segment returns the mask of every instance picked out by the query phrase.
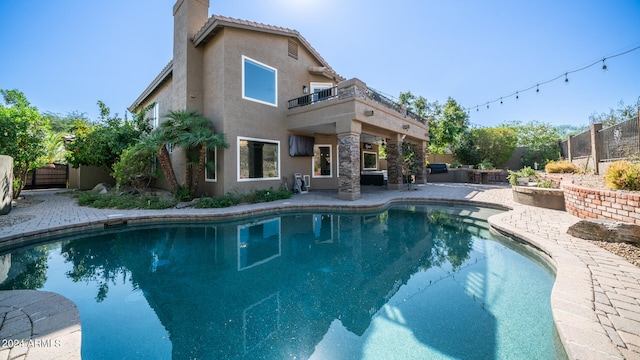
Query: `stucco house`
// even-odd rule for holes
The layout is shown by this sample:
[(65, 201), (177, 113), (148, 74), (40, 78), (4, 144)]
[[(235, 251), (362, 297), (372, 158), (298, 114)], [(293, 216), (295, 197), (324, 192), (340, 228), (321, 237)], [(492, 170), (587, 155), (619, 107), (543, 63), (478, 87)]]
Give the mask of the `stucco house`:
[[(215, 170), (207, 170), (197, 193), (219, 196), (230, 191), (277, 188), (285, 181), (290, 189), (296, 173), (306, 175), (311, 189), (336, 189), (341, 199), (351, 200), (360, 199), (361, 180), (372, 171), (381, 170), (377, 153), (379, 144), (387, 145), (387, 180), (389, 189), (402, 189), (402, 171), (401, 145), (403, 140), (415, 144), (415, 152), (421, 164), (425, 163), (425, 151), (428, 139), (428, 126), (426, 121), (369, 88), (359, 79), (343, 79), (297, 31), (289, 29), (215, 15), (208, 17), (209, 0), (177, 0), (174, 6), (174, 53), (170, 62), (132, 104), (131, 110), (156, 103), (150, 115), (156, 125), (169, 110), (195, 110), (207, 117), (216, 131), (225, 134), (230, 147), (226, 149), (207, 149), (207, 160), (215, 163)], [(426, 172), (423, 165), (415, 178), (418, 183), (426, 183)], [(185, 164), (174, 164), (177, 175), (183, 174)], [(173, 149), (172, 156), (184, 156), (179, 149)]]

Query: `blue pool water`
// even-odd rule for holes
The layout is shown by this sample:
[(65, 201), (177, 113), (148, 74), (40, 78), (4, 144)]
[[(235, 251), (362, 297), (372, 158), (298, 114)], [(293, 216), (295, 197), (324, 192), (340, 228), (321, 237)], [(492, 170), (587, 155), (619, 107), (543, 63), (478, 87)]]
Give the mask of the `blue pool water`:
[(398, 205), (377, 213), (303, 213), (274, 215), (234, 222), (207, 222), (119, 227), (83, 234), (2, 255), (10, 267), (0, 289), (40, 289), (60, 293), (78, 304), (82, 323), (82, 359), (404, 359), (566, 359), (555, 333), (549, 302), (554, 277), (544, 263), (518, 245), (490, 233), (485, 218), (497, 211), (478, 208), (434, 205)]

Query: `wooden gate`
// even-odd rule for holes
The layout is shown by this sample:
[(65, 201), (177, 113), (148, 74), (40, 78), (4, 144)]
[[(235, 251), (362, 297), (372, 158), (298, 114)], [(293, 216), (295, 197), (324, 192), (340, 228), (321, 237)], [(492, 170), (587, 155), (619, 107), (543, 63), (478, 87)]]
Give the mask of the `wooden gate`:
[(68, 180), (68, 166), (65, 164), (55, 164), (53, 165), (36, 169), (35, 171), (31, 171), (28, 176), (27, 182), (25, 185), (24, 189), (62, 188), (66, 188)]

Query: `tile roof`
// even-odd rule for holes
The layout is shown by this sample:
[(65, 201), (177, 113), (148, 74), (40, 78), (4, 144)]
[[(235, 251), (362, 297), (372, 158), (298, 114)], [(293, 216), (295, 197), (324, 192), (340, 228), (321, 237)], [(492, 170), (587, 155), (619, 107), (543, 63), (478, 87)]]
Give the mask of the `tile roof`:
[(276, 34), (284, 36), (293, 37), (299, 40), (306, 49), (339, 81), (346, 80), (334, 71), (327, 62), (311, 45), (298, 31), (291, 29), (245, 20), (218, 15), (212, 15), (194, 37), (193, 40), (195, 47), (207, 42), (208, 38), (215, 35), (219, 27), (233, 27)]
[[(298, 31), (282, 27), (276, 26), (245, 20), (218, 15), (212, 15), (193, 38), (192, 41), (196, 47), (207, 42), (209, 38), (215, 36), (219, 29), (225, 27), (232, 27), (275, 34), (289, 37), (293, 37), (299, 40), (302, 45), (322, 64), (323, 71), (333, 76), (338, 81), (346, 80), (331, 68), (327, 62)], [(171, 76), (173, 68), (173, 59), (163, 69), (128, 109), (132, 111), (143, 102), (165, 81)]]

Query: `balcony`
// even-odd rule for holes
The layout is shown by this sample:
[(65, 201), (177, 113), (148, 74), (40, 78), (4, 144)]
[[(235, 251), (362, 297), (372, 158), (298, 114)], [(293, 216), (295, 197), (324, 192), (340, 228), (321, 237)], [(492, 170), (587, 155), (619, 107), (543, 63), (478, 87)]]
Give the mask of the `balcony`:
[(371, 88), (364, 86), (358, 86), (361, 82), (351, 86), (341, 87), (340, 85), (296, 98), (288, 101), (288, 109), (292, 109), (306, 106), (333, 99), (341, 99), (358, 98), (372, 101), (396, 112), (404, 118), (409, 118), (422, 124), (427, 126), (427, 120), (412, 112), (407, 110), (405, 106), (395, 102)]

